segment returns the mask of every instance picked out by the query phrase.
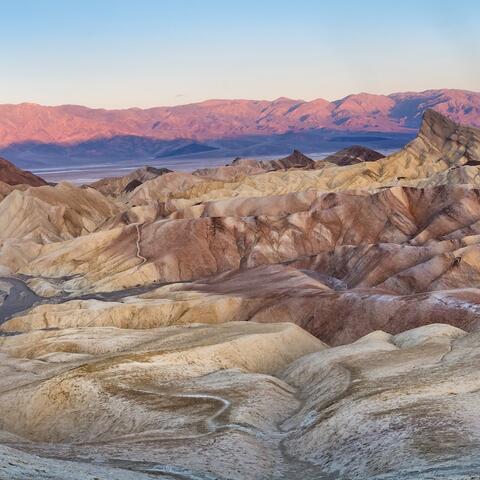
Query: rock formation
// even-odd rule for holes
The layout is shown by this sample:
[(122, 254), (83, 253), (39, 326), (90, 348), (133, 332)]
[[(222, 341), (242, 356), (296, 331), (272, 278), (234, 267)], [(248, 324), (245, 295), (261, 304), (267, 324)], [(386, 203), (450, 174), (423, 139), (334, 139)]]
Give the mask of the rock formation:
[(37, 176), (30, 172), (19, 169), (15, 165), (3, 158), (0, 158), (0, 181), (5, 184), (13, 186), (19, 185), (23, 185), (36, 186), (46, 185), (46, 182), (41, 178)]
[(315, 168), (321, 168), (324, 162), (332, 163), (338, 166), (342, 166), (353, 165), (359, 163), (379, 160), (384, 157), (384, 155), (374, 150), (364, 147), (358, 145), (354, 145), (326, 157), (322, 160), (316, 162)]
[(171, 170), (164, 168), (157, 168), (149, 166), (146, 166), (133, 171), (125, 176), (105, 178), (91, 184), (89, 186), (108, 196), (117, 196), (123, 193), (129, 193), (146, 181), (155, 178), (164, 174), (172, 172)]
[(246, 159), (237, 158), (232, 162), (231, 166), (254, 165), (258, 166), (264, 170), (265, 172), (279, 170), (287, 170), (293, 168), (302, 168), (311, 169), (314, 165), (314, 161), (295, 148), (291, 154), (283, 158), (277, 160), (263, 161), (254, 161)]
[(387, 478), (450, 479), (475, 478), (478, 462), (478, 428), (480, 347), (478, 336), (447, 325), (433, 324), (396, 335), (376, 331), (349, 345), (330, 348), (292, 324), (234, 323), (213, 326), (170, 327), (141, 330), (90, 327), (79, 329), (36, 331), (0, 339), (2, 356), (0, 398), (4, 413), (0, 415), (1, 455), (6, 461), (0, 467), (3, 478), (97, 478), (280, 479), (383, 479)]
[(235, 182), (244, 180), (246, 176), (273, 171), (295, 169), (311, 169), (315, 167), (315, 162), (301, 152), (295, 149), (291, 154), (283, 158), (272, 160), (261, 160), (249, 159), (237, 157), (232, 163), (225, 166), (205, 168), (195, 170), (192, 174), (212, 180), (227, 182)]

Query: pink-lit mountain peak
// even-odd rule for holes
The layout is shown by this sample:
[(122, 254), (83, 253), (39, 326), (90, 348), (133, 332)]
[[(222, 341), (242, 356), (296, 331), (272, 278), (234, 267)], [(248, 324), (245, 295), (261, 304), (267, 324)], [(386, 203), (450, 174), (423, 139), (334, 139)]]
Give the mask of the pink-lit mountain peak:
[(320, 98), (310, 101), (298, 100), (281, 97), (273, 101), (261, 100), (209, 100), (199, 103), (169, 107), (159, 107), (147, 109), (134, 108), (122, 110), (93, 109), (81, 106), (67, 105), (52, 107), (34, 104), (0, 105), (0, 146), (21, 142), (64, 143), (78, 142), (98, 138), (128, 135), (169, 140), (178, 138), (213, 139), (251, 135), (276, 134), (324, 129), (339, 131), (370, 132), (374, 131), (395, 132), (413, 131), (418, 128), (423, 111), (429, 108), (439, 111), (457, 122), (480, 126), (480, 93), (446, 89), (420, 92), (408, 92), (380, 95), (365, 93), (353, 94), (332, 102)]

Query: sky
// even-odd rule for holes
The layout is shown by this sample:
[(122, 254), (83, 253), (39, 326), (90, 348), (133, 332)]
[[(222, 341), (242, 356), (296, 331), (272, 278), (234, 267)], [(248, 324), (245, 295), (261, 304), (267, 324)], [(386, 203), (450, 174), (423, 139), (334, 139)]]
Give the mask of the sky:
[(255, 0), (0, 0), (0, 103), (34, 102), (47, 105), (76, 104), (107, 108), (147, 107), (190, 103), (215, 98), (275, 99), (282, 96), (308, 100), (316, 98), (338, 99), (352, 93), (365, 92), (387, 94), (392, 92), (446, 88), (480, 91), (480, 4), (479, 0), (380, 0)]

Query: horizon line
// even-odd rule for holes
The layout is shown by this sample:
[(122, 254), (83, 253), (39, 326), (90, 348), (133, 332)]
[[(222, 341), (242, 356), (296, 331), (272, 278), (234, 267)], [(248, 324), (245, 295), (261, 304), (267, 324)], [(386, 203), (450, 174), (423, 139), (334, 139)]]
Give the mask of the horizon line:
[(77, 103), (47, 104), (27, 101), (16, 103), (6, 102), (8, 103), (0, 103), (0, 106), (16, 106), (16, 107), (29, 105), (33, 106), (50, 108), (73, 107), (78, 107), (93, 110), (121, 111), (134, 110), (140, 110), (144, 111), (161, 108), (174, 108), (186, 106), (197, 105), (210, 102), (264, 102), (273, 103), (282, 100), (295, 101), (305, 103), (309, 103), (321, 100), (331, 103), (339, 102), (353, 96), (367, 95), (371, 96), (388, 97), (401, 94), (422, 94), (430, 92), (439, 92), (452, 91), (476, 94), (480, 94), (480, 89), (479, 91), (457, 88), (435, 88), (418, 91), (414, 90), (397, 91), (386, 94), (374, 93), (363, 91), (349, 94), (337, 99), (329, 100), (322, 97), (318, 97), (308, 100), (283, 96), (278, 97), (271, 100), (266, 99), (244, 98), (209, 98), (202, 100), (186, 103), (182, 103), (170, 105), (158, 105), (146, 107), (140, 107), (136, 106), (128, 107), (101, 107), (93, 106)]

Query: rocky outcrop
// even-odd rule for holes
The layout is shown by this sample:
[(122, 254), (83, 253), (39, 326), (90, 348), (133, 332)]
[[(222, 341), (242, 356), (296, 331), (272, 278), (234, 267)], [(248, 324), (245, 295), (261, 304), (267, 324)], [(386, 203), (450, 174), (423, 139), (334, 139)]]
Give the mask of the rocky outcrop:
[(28, 171), (22, 170), (18, 168), (12, 163), (5, 159), (0, 157), (0, 182), (12, 186), (18, 185), (39, 186), (45, 185), (48, 183), (41, 178)]
[(135, 170), (125, 176), (105, 178), (91, 184), (90, 186), (105, 195), (113, 196), (117, 196), (123, 193), (130, 193), (144, 182), (158, 177), (164, 174), (172, 172), (172, 171), (166, 168), (157, 168), (149, 166), (146, 166)]
[(314, 161), (296, 149), (289, 156), (275, 160), (263, 160), (245, 159), (238, 157), (229, 165), (218, 167), (203, 168), (194, 171), (192, 174), (212, 180), (227, 182), (236, 182), (244, 180), (247, 176), (274, 171), (294, 169), (312, 169), (315, 165)]
[(283, 158), (277, 160), (263, 161), (259, 161), (237, 158), (232, 162), (231, 166), (258, 166), (265, 171), (286, 170), (293, 168), (304, 168), (309, 169), (314, 167), (314, 161), (295, 148), (291, 154)]
[(332, 163), (338, 166), (344, 166), (353, 165), (358, 163), (374, 161), (384, 158), (384, 155), (374, 150), (358, 145), (354, 145), (330, 155), (319, 161), (315, 162), (315, 168), (322, 168), (325, 162)]

